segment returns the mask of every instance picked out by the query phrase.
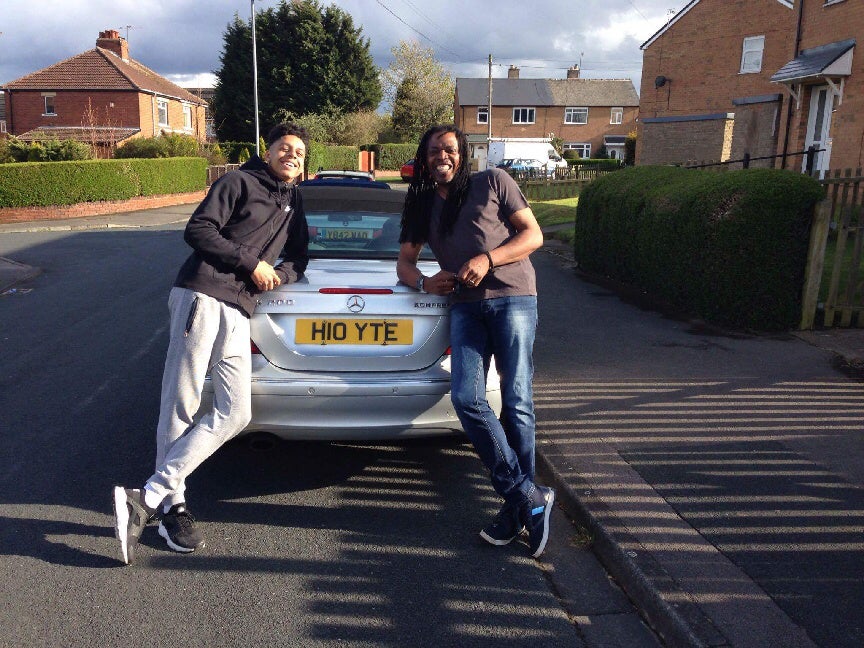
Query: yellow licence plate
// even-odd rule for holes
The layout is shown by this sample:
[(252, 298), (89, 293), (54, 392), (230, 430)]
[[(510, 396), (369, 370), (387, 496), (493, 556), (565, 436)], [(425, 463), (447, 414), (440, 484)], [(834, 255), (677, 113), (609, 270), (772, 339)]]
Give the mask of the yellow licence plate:
[(408, 345), (413, 343), (413, 321), (409, 319), (396, 320), (376, 319), (297, 319), (295, 329), (295, 343), (324, 345), (329, 344), (376, 345)]

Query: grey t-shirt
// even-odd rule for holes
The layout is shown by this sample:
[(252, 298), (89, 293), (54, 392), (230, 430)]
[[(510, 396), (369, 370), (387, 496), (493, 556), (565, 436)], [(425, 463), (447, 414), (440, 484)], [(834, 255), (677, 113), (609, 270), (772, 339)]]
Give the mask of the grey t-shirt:
[[(440, 219), (444, 201), (437, 193), (432, 208), (428, 238), (428, 243), (442, 269), (455, 273), (472, 257), (494, 249), (509, 241), (518, 232), (508, 218), (515, 212), (528, 207), (528, 203), (515, 181), (501, 169), (489, 169), (472, 176), (468, 195), (451, 232), (443, 239), (440, 234)], [(491, 273), (487, 274), (478, 286), (470, 288), (463, 284), (452, 297), (452, 302), (467, 302), (509, 296), (537, 295), (534, 269), (529, 258), (520, 261), (495, 267)]]

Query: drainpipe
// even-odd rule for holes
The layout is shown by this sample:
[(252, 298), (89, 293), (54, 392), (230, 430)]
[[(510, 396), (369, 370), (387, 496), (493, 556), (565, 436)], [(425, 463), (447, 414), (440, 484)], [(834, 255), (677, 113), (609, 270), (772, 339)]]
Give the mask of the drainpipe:
[[(787, 157), (791, 126), (791, 121), (793, 110), (793, 103), (791, 95), (790, 95), (787, 107), (786, 123), (785, 128), (783, 148), (783, 152), (781, 160), (781, 169), (786, 169), (787, 165)], [(793, 55), (793, 59), (798, 56), (802, 35), (803, 10), (804, 0), (798, 0), (798, 12), (797, 19), (795, 43)]]

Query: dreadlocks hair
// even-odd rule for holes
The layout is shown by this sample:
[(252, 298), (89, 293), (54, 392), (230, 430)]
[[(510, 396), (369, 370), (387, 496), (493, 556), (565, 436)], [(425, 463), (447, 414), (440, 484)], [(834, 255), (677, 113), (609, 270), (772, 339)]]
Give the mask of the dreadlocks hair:
[(402, 216), (402, 232), (399, 242), (425, 243), (428, 239), (431, 209), (436, 189), (436, 185), (432, 178), (428, 164), (428, 152), (429, 144), (433, 137), (445, 133), (453, 133), (457, 139), (460, 158), (459, 166), (450, 185), (450, 189), (441, 214), (440, 235), (445, 236), (452, 232), (459, 212), (467, 197), (471, 174), (469, 161), (467, 137), (459, 128), (452, 124), (441, 124), (429, 128), (421, 138), (414, 159), (414, 172), (408, 190)]

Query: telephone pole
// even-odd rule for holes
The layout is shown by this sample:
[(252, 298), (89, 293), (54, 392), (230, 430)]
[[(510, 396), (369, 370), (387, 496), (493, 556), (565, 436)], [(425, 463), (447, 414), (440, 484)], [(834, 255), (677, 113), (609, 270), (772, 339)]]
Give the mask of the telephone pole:
[(487, 137), (491, 142), (492, 134), (492, 56), (490, 52), (488, 59), (488, 99), (487, 112), (488, 110), (487, 119)]

